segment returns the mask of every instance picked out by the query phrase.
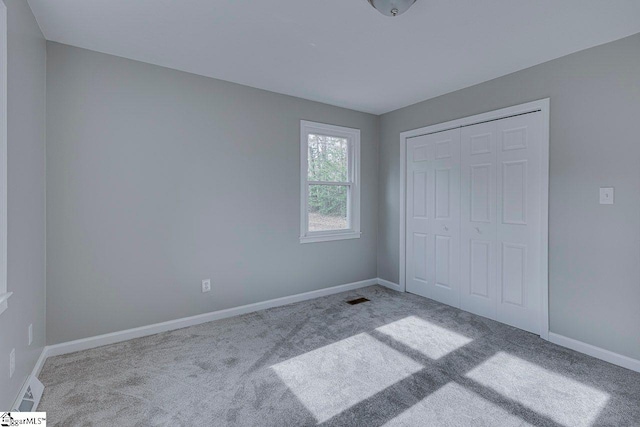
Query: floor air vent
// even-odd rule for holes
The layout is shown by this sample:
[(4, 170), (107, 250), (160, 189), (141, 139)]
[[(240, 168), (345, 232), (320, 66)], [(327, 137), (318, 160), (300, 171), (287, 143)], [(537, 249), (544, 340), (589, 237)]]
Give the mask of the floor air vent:
[(44, 390), (44, 385), (33, 375), (26, 384), (26, 388), (20, 398), (14, 403), (14, 411), (23, 412), (35, 412)]
[(347, 301), (348, 304), (353, 305), (359, 304), (370, 301), (366, 298), (358, 298), (353, 300)]

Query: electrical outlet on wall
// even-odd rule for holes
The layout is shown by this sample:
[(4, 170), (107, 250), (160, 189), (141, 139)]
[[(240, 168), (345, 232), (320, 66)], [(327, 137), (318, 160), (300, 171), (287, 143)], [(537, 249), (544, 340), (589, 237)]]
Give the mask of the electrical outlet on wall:
[(10, 364), (9, 369), (9, 377), (10, 379), (13, 375), (15, 371), (15, 348), (11, 350), (9, 364)]
[(31, 323), (28, 328), (28, 344), (29, 346), (32, 344), (33, 340), (33, 326)]
[(202, 280), (202, 292), (209, 292), (211, 289), (211, 280), (209, 279), (204, 279), (206, 280)]
[(614, 188), (610, 187), (604, 187), (600, 188), (600, 204), (614, 204)]

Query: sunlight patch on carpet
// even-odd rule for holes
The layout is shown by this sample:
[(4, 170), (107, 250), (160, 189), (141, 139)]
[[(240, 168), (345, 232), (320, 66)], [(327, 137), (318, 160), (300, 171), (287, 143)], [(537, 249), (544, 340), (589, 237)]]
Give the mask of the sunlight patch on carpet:
[(523, 421), (508, 411), (488, 401), (478, 394), (467, 389), (463, 386), (455, 383), (449, 383), (423, 399), (385, 424), (391, 426), (423, 426), (428, 419), (428, 425), (457, 426), (488, 425), (518, 425)]
[(432, 359), (438, 359), (459, 348), (473, 341), (465, 336), (422, 319), (416, 316), (410, 316), (394, 322), (393, 322), (378, 328), (376, 330), (413, 349)]
[(275, 365), (271, 367), (279, 377), (313, 415), (319, 422), (323, 422), (341, 413), (356, 404), (421, 370), (422, 366), (406, 356), (368, 335), (362, 333), (306, 353)]
[(500, 352), (469, 372), (466, 376), (508, 398), (516, 401), (536, 412), (546, 416), (561, 424), (569, 426), (584, 427), (591, 426), (609, 399), (609, 394), (560, 374), (514, 356), (504, 352)]

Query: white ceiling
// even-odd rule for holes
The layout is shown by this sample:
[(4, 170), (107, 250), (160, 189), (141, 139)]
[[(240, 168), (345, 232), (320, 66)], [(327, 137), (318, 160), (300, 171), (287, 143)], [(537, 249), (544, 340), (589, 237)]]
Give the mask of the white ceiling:
[(420, 0), (405, 14), (395, 18), (386, 17), (371, 8), (365, 0), (28, 0), (46, 38), (54, 41), (268, 90), (372, 113), (379, 114), (491, 79), (587, 48), (640, 32), (640, 0)]

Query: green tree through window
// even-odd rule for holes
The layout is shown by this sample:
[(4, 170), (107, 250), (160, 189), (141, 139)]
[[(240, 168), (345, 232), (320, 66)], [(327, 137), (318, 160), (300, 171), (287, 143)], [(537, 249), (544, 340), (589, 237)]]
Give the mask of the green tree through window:
[[(341, 182), (348, 182), (348, 139), (321, 135), (309, 134), (308, 139), (308, 181)], [(337, 185), (309, 185), (309, 212), (338, 217), (346, 217), (347, 209), (348, 187)]]

